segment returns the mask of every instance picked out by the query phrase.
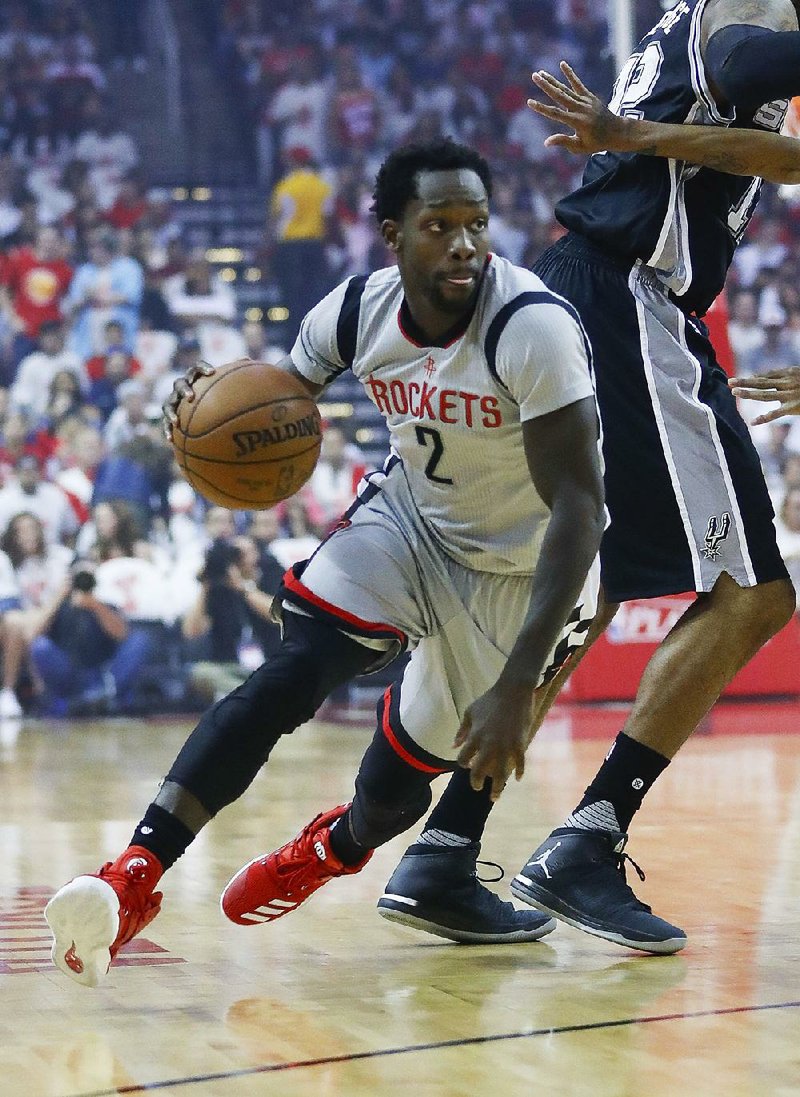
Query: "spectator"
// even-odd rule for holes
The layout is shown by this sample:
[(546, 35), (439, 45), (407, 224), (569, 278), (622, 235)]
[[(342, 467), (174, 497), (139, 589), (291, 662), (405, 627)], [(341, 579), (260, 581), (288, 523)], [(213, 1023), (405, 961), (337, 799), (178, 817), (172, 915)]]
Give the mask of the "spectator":
[(71, 369), (62, 369), (55, 374), (47, 389), (47, 401), (43, 416), (39, 422), (39, 426), (50, 435), (54, 435), (57, 439), (62, 436), (65, 425), (72, 422), (83, 422), (87, 414), (92, 415), (95, 410), (93, 406), (85, 403), (78, 375)]
[(325, 152), (324, 136), (327, 99), (325, 84), (319, 77), (320, 69), (319, 60), (311, 48), (305, 48), (299, 52), (288, 81), (280, 86), (269, 105), (265, 118), (267, 132), (259, 134), (259, 180), (268, 185), (272, 180), (272, 128), (277, 127), (279, 149), (283, 152), (289, 149), (303, 149), (311, 161), (322, 162)]
[[(15, 691), (17, 675), (13, 671), (13, 657), (7, 642), (8, 631), (7, 627), (9, 611), (19, 608), (19, 591), (11, 562), (5, 553), (0, 551), (0, 654), (2, 654), (2, 684), (0, 688), (0, 721), (18, 719), (22, 714), (22, 708)], [(10, 646), (13, 648), (13, 639)]]
[(276, 243), (276, 264), (289, 313), (288, 335), (293, 342), (299, 330), (300, 321), (307, 309), (324, 295), (328, 281), (325, 245), (327, 219), (333, 208), (331, 187), (313, 166), (304, 149), (291, 149), (287, 154), (289, 170), (272, 191), (270, 206), (274, 223), (269, 230)]
[(83, 124), (84, 131), (74, 147), (74, 157), (88, 164), (88, 175), (100, 210), (107, 210), (112, 207), (118, 193), (121, 179), (137, 166), (138, 156), (135, 144), (130, 136), (118, 129), (108, 110), (99, 97), (93, 95), (88, 102), (84, 111)]
[(164, 298), (174, 319), (185, 325), (193, 325), (205, 322), (231, 323), (235, 318), (236, 312), (235, 297), (232, 290), (213, 269), (203, 253), (196, 253), (187, 265), (184, 272), (173, 276), (165, 281), (163, 287)]
[(282, 580), (285, 570), (272, 552), (272, 542), (281, 537), (282, 533), (279, 519), (275, 509), (253, 512), (248, 529), (248, 536), (254, 541), (258, 554), (258, 565), (261, 575), (261, 589), (276, 596)]
[(101, 230), (92, 236), (89, 246), (89, 260), (77, 269), (64, 305), (73, 318), (72, 345), (83, 361), (101, 349), (103, 329), (113, 319), (121, 325), (125, 349), (132, 352), (138, 323), (138, 316), (143, 290), (143, 274), (141, 266), (136, 260), (118, 254), (118, 243), (116, 235), (112, 230)]
[(90, 425), (82, 425), (70, 441), (64, 452), (60, 454), (63, 467), (56, 475), (55, 482), (65, 493), (82, 528), (89, 519), (91, 501), (98, 467), (103, 458), (105, 452), (101, 433)]
[(792, 340), (784, 331), (786, 316), (778, 305), (772, 309), (764, 310), (760, 318), (760, 322), (764, 335), (763, 344), (741, 354), (737, 359), (737, 370), (744, 375), (765, 373), (797, 364)]
[(104, 442), (108, 451), (113, 452), (140, 435), (150, 434), (150, 422), (147, 417), (147, 395), (145, 385), (134, 377), (121, 382), (116, 391), (117, 406), (111, 413), (104, 429)]
[[(135, 382), (139, 364), (123, 345), (113, 345), (108, 347), (105, 354), (91, 359), (87, 371), (91, 377), (88, 396), (91, 403), (98, 408), (103, 419), (107, 422), (119, 404), (119, 395), (123, 385), (130, 381)], [(103, 371), (98, 373), (98, 367)]]
[(0, 439), (0, 470), (4, 487), (14, 476), (14, 468), (18, 460), (25, 456), (32, 456), (43, 465), (50, 457), (54, 448), (53, 439), (45, 432), (33, 430), (26, 414), (19, 412), (9, 412), (5, 418)]
[(39, 333), (39, 349), (31, 352), (20, 363), (18, 373), (9, 391), (10, 407), (15, 411), (22, 411), (34, 422), (46, 414), (50, 395), (50, 388), (56, 376), (66, 371), (74, 376), (79, 390), (82, 365), (74, 351), (65, 350), (63, 324), (57, 320), (49, 320), (41, 325)]
[(91, 509), (91, 516), (81, 528), (75, 547), (76, 555), (86, 559), (93, 559), (97, 564), (116, 557), (132, 557), (147, 549), (141, 543), (141, 530), (134, 511), (127, 503), (121, 500), (95, 502)]
[(278, 561), (281, 567), (285, 570), (300, 561), (309, 557), (320, 544), (320, 538), (309, 513), (309, 505), (301, 495), (294, 495), (283, 504), (283, 535), (273, 540), (270, 545), (270, 551)]
[(150, 638), (144, 630), (131, 629), (120, 610), (96, 598), (94, 566), (89, 562), (79, 561), (72, 569), (70, 580), (49, 606), (38, 633), (31, 643), (31, 658), (46, 691), (45, 711), (49, 715), (88, 714), (107, 714), (122, 711), (132, 702), (134, 686), (151, 648)]
[[(347, 51), (338, 56), (333, 87), (330, 93), (330, 110), (328, 122), (328, 130), (335, 158), (342, 162), (354, 151), (369, 152), (375, 149), (381, 122), (379, 99), (375, 91), (365, 85), (355, 58)], [(304, 149), (291, 149), (294, 153), (303, 152), (308, 163), (314, 158)]]
[(74, 513), (64, 492), (54, 484), (43, 480), (39, 460), (31, 455), (19, 457), (15, 465), (15, 478), (0, 490), (0, 530), (6, 530), (14, 516), (24, 512), (33, 514), (41, 520), (47, 543), (58, 542), (75, 535), (78, 525)]
[(728, 329), (729, 338), (736, 361), (737, 373), (744, 375), (745, 371), (743, 364), (753, 352), (760, 350), (764, 342), (764, 331), (758, 321), (758, 296), (754, 291), (742, 290), (734, 295), (731, 304), (731, 314)]
[(132, 229), (142, 225), (148, 217), (149, 209), (142, 177), (135, 171), (130, 171), (121, 178), (114, 203), (104, 212), (103, 219), (117, 230)]
[[(81, 43), (73, 37), (64, 40), (62, 47), (62, 58), (51, 64), (46, 71), (51, 109), (52, 128), (55, 135), (63, 135), (73, 140), (87, 128), (86, 107), (90, 97), (105, 90), (106, 82), (105, 76), (97, 65), (81, 56)], [(76, 152), (83, 160), (89, 158)]]
[(265, 325), (260, 321), (247, 321), (242, 328), (242, 334), (244, 342), (246, 356), (254, 361), (277, 364), (285, 355), (283, 348), (275, 344), (270, 343)]
[(61, 304), (72, 279), (72, 268), (64, 258), (64, 244), (60, 233), (54, 227), (42, 226), (37, 232), (33, 248), (24, 246), (12, 251), (0, 269), (1, 302), (16, 336), (11, 360), (14, 367), (26, 355), (35, 350), (43, 324), (56, 322), (62, 319)]
[(13, 518), (0, 539), (2, 549), (1, 564), (7, 559), (13, 569), (13, 585), (7, 582), (0, 589), (7, 591), (0, 633), (3, 654), (2, 685), (0, 692), (0, 717), (20, 715), (22, 710), (15, 691), (22, 672), (27, 669), (30, 644), (39, 631), (49, 603), (64, 584), (72, 554), (65, 546), (46, 543), (42, 521), (34, 513), (22, 512)]
[(179, 339), (172, 361), (170, 370), (158, 379), (153, 386), (152, 397), (154, 403), (159, 406), (163, 404), (171, 392), (174, 382), (184, 375), (186, 371), (196, 366), (202, 359), (200, 342), (195, 335), (187, 334)]
[(366, 470), (362, 456), (355, 446), (349, 444), (342, 429), (333, 425), (326, 427), (323, 433), (320, 458), (309, 482), (309, 487), (319, 511), (321, 520), (326, 530), (338, 520), (353, 501), (358, 483)]
[[(194, 642), (194, 652), (202, 651), (205, 657), (192, 663), (189, 681), (205, 702), (223, 696), (246, 679), (263, 660), (264, 649), (254, 650), (253, 637), (257, 636), (267, 642), (271, 651), (278, 635), (270, 614), (273, 596), (259, 588), (258, 553), (252, 538), (238, 538), (234, 541), (217, 540), (208, 548), (200, 578), (201, 590), (195, 603), (183, 618), (182, 631), (185, 639)], [(196, 641), (205, 641), (204, 651)], [(252, 649), (246, 656), (243, 650), (246, 646)]]

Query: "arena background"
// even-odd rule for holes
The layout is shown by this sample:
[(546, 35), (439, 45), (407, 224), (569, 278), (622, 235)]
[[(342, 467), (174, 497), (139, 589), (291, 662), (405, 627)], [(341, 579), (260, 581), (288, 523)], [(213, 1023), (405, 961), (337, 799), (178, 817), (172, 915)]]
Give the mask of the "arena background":
[[(316, 475), (298, 497), (267, 515), (230, 514), (208, 506), (181, 479), (159, 429), (160, 406), (176, 376), (199, 357), (217, 365), (244, 355), (275, 361), (290, 347), (302, 313), (340, 279), (389, 263), (370, 214), (372, 178), (386, 152), (406, 140), (444, 133), (477, 146), (497, 176), (492, 226), (493, 250), (527, 266), (562, 232), (551, 214), (555, 200), (578, 180), (583, 163), (542, 145), (549, 127), (525, 107), (530, 71), (567, 59), (598, 94), (608, 96), (618, 59), (671, 5), (654, 2), (594, 4), (573, 0), (306, 0), (8, 0), (0, 10), (0, 543), (3, 670), (0, 717), (176, 712), (199, 708), (231, 682), (201, 625), (194, 619), (208, 547), (218, 538), (239, 539), (247, 581), (273, 591), (283, 568), (309, 553), (343, 509), (362, 470), (383, 458), (387, 439), (380, 416), (351, 377), (339, 379), (321, 404), (329, 439)], [(721, 363), (745, 374), (797, 362), (800, 349), (800, 188), (767, 188), (711, 320)], [(108, 652), (81, 649), (82, 681), (43, 689), (41, 639), (45, 613), (75, 572), (76, 563), (96, 573), (97, 596), (118, 606), (141, 642), (109, 670)], [(570, 684), (575, 701), (630, 698), (645, 659), (687, 601), (630, 604)], [(792, 574), (800, 579), (800, 426), (787, 422), (755, 433), (775, 503), (780, 542)], [(734, 683), (733, 694), (797, 693), (798, 631), (794, 621)], [(232, 661), (251, 668), (275, 639), (268, 626), (242, 616)], [(333, 700), (342, 713), (372, 705), (376, 684), (354, 687)], [(299, 195), (309, 215), (292, 218), (288, 199)]]

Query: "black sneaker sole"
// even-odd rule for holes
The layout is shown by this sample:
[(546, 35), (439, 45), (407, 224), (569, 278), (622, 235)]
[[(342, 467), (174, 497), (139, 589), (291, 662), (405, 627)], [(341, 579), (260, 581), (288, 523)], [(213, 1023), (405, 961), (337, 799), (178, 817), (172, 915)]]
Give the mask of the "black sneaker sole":
[(649, 953), (663, 955), (676, 953), (685, 947), (687, 940), (685, 936), (646, 941), (634, 939), (624, 934), (604, 928), (601, 923), (585, 916), (581, 912), (562, 902), (555, 895), (531, 881), (522, 874), (517, 874), (510, 883), (510, 890), (515, 897), (529, 905), (575, 928), (616, 944)]
[(419, 912), (415, 912), (416, 900), (384, 894), (377, 904), (378, 913), (389, 921), (451, 941), (464, 944), (503, 944), (528, 942), (537, 940), (556, 929), (556, 922), (552, 917), (534, 930), (517, 929), (502, 933), (480, 932), (451, 927), (433, 920), (429, 911), (427, 918), (423, 907)]

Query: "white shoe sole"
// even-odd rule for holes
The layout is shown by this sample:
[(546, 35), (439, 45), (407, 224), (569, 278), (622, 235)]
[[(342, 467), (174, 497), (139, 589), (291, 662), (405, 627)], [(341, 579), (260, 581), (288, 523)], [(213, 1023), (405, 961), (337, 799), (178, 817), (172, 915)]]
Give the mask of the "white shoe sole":
[(666, 938), (659, 941), (646, 941), (638, 940), (610, 930), (606, 930), (588, 921), (582, 921), (548, 905), (542, 900), (530, 893), (529, 889), (533, 886), (531, 880), (519, 873), (510, 883), (510, 891), (516, 898), (566, 924), (574, 928), (621, 946), (657, 955), (671, 955), (683, 949), (687, 943), (687, 937)]
[(119, 899), (111, 885), (96, 877), (87, 875), (78, 877), (60, 889), (47, 905), (44, 914), (54, 938), (52, 959), (56, 967), (71, 979), (85, 986), (97, 986), (106, 975), (111, 961), (110, 948), (119, 932)]
[(534, 930), (520, 929), (502, 933), (478, 932), (449, 927), (429, 920), (408, 910), (398, 909), (396, 905), (392, 906), (387, 905), (382, 901), (388, 899), (396, 902), (395, 897), (384, 895), (377, 905), (378, 913), (387, 920), (414, 930), (425, 932), (444, 939), (463, 944), (505, 944), (529, 942), (538, 940), (556, 929), (557, 923), (552, 917)]

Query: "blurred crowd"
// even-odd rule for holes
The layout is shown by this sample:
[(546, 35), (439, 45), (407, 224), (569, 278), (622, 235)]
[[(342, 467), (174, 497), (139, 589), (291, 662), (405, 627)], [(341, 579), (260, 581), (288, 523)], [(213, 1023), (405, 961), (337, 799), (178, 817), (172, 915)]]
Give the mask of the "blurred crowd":
[[(389, 148), (444, 132), (478, 147), (492, 164), (496, 181), (491, 231), (494, 251), (528, 266), (559, 233), (552, 206), (579, 178), (582, 164), (559, 150), (544, 150), (545, 122), (526, 108), (530, 71), (568, 59), (601, 94), (608, 94), (612, 74), (604, 7), (572, 0), (311, 0), (300, 7), (285, 0), (205, 0), (196, 4), (221, 71), (237, 83), (265, 202), (265, 232), (257, 263), (279, 284), (290, 321), (279, 328), (245, 317), (235, 291), (205, 253), (187, 248), (172, 192), (158, 185), (105, 94), (113, 67), (145, 68), (139, 4), (114, 3), (116, 38), (100, 58), (91, 17), (93, 5), (70, 0), (25, 1), (0, 8), (0, 719), (27, 711), (50, 714), (155, 710), (210, 700), (241, 679), (276, 642), (270, 606), (284, 569), (313, 550), (351, 499), (365, 461), (344, 424), (328, 426), (319, 467), (302, 493), (273, 511), (245, 515), (208, 506), (181, 478), (161, 429), (161, 405), (176, 378), (200, 359), (219, 364), (244, 356), (275, 361), (288, 349), (301, 317), (337, 280), (390, 262), (376, 234), (370, 207), (373, 175)], [(727, 316), (720, 302), (728, 369), (745, 375), (800, 362), (800, 197), (795, 188), (768, 189), (728, 279)], [(774, 499), (781, 546), (800, 586), (800, 421), (754, 431)], [(637, 4), (642, 31), (662, 14), (660, 3)]]

